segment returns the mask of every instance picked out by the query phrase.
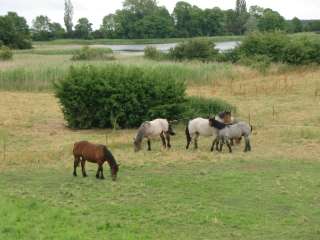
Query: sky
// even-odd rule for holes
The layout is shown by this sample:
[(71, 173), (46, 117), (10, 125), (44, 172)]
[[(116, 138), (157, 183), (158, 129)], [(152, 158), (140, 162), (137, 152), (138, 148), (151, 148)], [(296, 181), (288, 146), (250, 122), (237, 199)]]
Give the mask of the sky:
[[(46, 15), (53, 21), (63, 24), (64, 6), (64, 0), (0, 0), (0, 15), (6, 14), (6, 12), (11, 11), (17, 12), (21, 16), (25, 17), (30, 25), (35, 17), (39, 15)], [(257, 5), (266, 8), (270, 8), (277, 11), (287, 19), (292, 19), (293, 17), (297, 17), (301, 19), (320, 19), (320, 0), (246, 0), (248, 6)], [(74, 23), (81, 17), (87, 17), (95, 29), (99, 27), (102, 21), (102, 18), (110, 13), (114, 13), (117, 9), (121, 9), (123, 0), (72, 0), (74, 7)], [(192, 5), (196, 5), (201, 8), (208, 8), (219, 7), (222, 9), (229, 9), (235, 7), (235, 0), (184, 0)], [(162, 6), (166, 6), (170, 12), (172, 12), (177, 1), (179, 0), (158, 0), (158, 4)]]

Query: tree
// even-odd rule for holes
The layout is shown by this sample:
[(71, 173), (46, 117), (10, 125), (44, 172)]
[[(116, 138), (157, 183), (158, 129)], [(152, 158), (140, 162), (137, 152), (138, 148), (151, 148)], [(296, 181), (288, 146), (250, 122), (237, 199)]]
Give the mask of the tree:
[(89, 39), (93, 36), (91, 36), (92, 32), (92, 25), (87, 18), (80, 18), (78, 21), (77, 26), (76, 24), (74, 33), (75, 37), (83, 39)]
[(221, 35), (223, 32), (223, 27), (224, 15), (223, 11), (219, 8), (215, 7), (217, 8), (209, 9), (205, 9), (202, 16), (202, 31), (203, 35), (208, 36)]
[(249, 16), (247, 11), (246, 2), (245, 0), (236, 0), (236, 7), (235, 11), (236, 17), (234, 24), (236, 32), (235, 30), (235, 32), (236, 34), (241, 35), (245, 32), (245, 25), (248, 19), (248, 15)]
[(29, 28), (25, 19), (25, 18), (18, 16), (17, 13), (13, 12), (9, 12), (4, 16), (0, 16), (0, 42), (3, 42), (3, 44), (8, 46), (12, 48), (23, 49), (31, 48), (32, 47), (31, 40), (31, 36)]
[(253, 5), (255, 6), (251, 6), (249, 12), (250, 15), (255, 17), (258, 18), (262, 16), (264, 11), (264, 8), (260, 7), (261, 6)]
[(250, 18), (249, 16), (248, 20), (245, 25), (246, 31), (246, 33), (250, 33), (258, 31), (258, 20), (256, 16), (252, 15), (250, 15)]
[(228, 34), (236, 34), (238, 33), (237, 16), (235, 11), (231, 9), (225, 11), (225, 32)]
[(47, 16), (41, 15), (39, 16), (37, 16), (32, 22), (32, 36), (34, 40), (43, 41), (49, 40), (51, 38), (50, 27), (50, 20)]
[(73, 36), (72, 35), (73, 25), (73, 6), (71, 0), (65, 0), (65, 5), (64, 20), (65, 26), (69, 37)]
[(258, 23), (258, 27), (260, 31), (267, 31), (284, 30), (285, 26), (285, 20), (278, 12), (274, 11), (271, 9), (266, 9), (263, 11), (263, 15), (259, 18)]
[(52, 22), (54, 23), (50, 23), (49, 28), (53, 39), (60, 39), (65, 37), (66, 32), (64, 28), (62, 27), (60, 23)]
[(116, 29), (115, 14), (110, 14), (106, 16), (103, 19), (102, 25), (100, 26), (100, 30), (103, 35), (104, 36), (108, 38), (114, 38), (116, 35)]
[(291, 20), (290, 27), (290, 32), (296, 33), (304, 31), (303, 30), (303, 25), (300, 19), (296, 17), (295, 17)]

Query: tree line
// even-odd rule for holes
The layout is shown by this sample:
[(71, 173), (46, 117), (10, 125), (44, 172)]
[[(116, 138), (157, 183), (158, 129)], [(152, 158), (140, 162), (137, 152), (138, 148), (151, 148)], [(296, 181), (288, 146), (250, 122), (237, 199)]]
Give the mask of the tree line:
[(172, 13), (169, 12), (166, 7), (158, 5), (156, 0), (125, 0), (123, 4), (123, 8), (112, 14), (105, 16), (99, 29), (93, 30), (91, 22), (86, 18), (80, 18), (74, 26), (73, 19), (73, 6), (71, 0), (65, 0), (64, 27), (60, 24), (52, 21), (46, 16), (42, 15), (35, 18), (32, 22), (31, 28), (27, 25), (26, 20), (15, 13), (11, 12), (4, 16), (0, 16), (0, 40), (6, 45), (16, 48), (23, 48), (27, 47), (31, 40), (42, 41), (65, 38), (95, 39), (102, 38), (115, 38), (128, 39), (151, 38), (192, 37), (226, 35), (242, 35), (249, 32), (262, 31), (272, 31), (279, 30), (291, 33), (306, 31), (320, 31), (320, 20), (308, 21), (303, 21), (295, 17), (291, 20), (287, 20), (278, 12), (268, 8), (264, 8), (257, 6), (252, 6), (248, 9), (245, 0), (236, 0), (235, 9), (223, 10), (218, 7), (203, 9), (183, 1), (177, 3)]

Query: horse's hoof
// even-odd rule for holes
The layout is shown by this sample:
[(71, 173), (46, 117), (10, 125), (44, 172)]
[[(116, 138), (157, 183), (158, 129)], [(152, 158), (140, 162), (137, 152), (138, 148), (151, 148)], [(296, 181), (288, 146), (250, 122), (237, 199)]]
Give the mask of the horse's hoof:
[(99, 175), (96, 175), (96, 178), (99, 179)]
[(104, 177), (99, 178), (102, 180), (103, 180), (106, 178)]
[(87, 175), (83, 175), (84, 178), (88, 176)]
[(76, 177), (78, 175), (75, 173), (73, 173), (73, 176)]

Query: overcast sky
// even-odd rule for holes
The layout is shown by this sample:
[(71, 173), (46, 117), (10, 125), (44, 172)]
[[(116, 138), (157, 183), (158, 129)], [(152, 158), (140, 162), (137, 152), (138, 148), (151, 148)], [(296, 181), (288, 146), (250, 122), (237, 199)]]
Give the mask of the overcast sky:
[[(64, 0), (0, 0), (0, 15), (4, 15), (7, 11), (14, 11), (26, 18), (30, 25), (35, 16), (42, 15), (46, 15), (53, 21), (63, 24)], [(320, 0), (247, 0), (247, 6), (258, 5), (267, 8), (271, 8), (279, 12), (287, 19), (291, 19), (296, 16), (301, 19), (320, 19)], [(123, 0), (72, 0), (74, 7), (74, 22), (81, 17), (87, 17), (93, 24), (94, 28), (98, 28), (102, 21), (103, 16), (114, 12), (122, 7)], [(191, 4), (196, 5), (202, 8), (208, 8), (219, 7), (222, 9), (227, 9), (234, 8), (235, 4), (235, 0), (185, 0)], [(169, 10), (171, 12), (178, 1), (174, 0), (158, 0), (159, 5), (165, 5)]]

